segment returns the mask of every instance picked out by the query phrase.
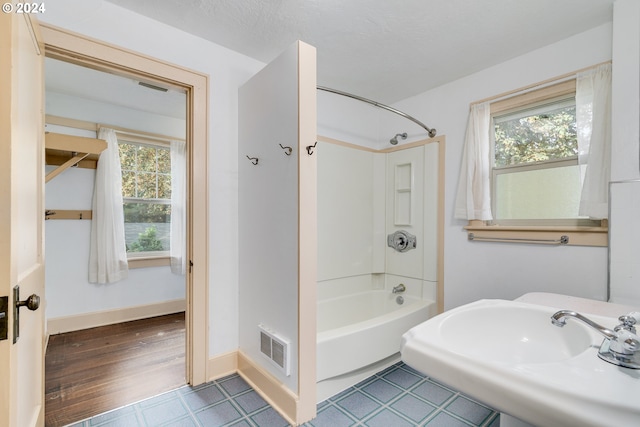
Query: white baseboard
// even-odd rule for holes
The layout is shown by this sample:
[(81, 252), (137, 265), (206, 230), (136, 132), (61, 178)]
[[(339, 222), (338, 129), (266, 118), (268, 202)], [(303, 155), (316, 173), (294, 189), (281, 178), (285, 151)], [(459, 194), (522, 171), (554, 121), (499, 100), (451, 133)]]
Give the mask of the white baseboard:
[(186, 307), (186, 300), (180, 299), (145, 305), (82, 314), (53, 318), (47, 320), (47, 333), (51, 335), (102, 326), (146, 318), (170, 314), (185, 311)]
[(208, 362), (207, 373), (208, 381), (216, 380), (238, 372), (238, 351), (233, 351), (231, 352), (209, 358)]
[(259, 394), (282, 416), (292, 425), (299, 425), (298, 418), (298, 405), (299, 401), (298, 396), (291, 391), (272, 375), (257, 364), (241, 351), (238, 351), (238, 374), (250, 384), (255, 391)]

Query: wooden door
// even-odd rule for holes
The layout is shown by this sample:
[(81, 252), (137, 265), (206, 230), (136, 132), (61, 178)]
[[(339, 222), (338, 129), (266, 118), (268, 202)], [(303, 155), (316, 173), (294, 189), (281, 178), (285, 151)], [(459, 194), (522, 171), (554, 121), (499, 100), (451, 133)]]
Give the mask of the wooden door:
[[(0, 341), (0, 427), (21, 427), (42, 426), (44, 422), (44, 294), (43, 195), (44, 183), (43, 120), (43, 64), (44, 48), (40, 42), (38, 22), (28, 14), (2, 13), (0, 17), (0, 134), (0, 297), (7, 297), (8, 305), (5, 315), (8, 325), (7, 339)], [(41, 307), (33, 311), (26, 307), (19, 307), (19, 336), (15, 333), (14, 290), (19, 285), (21, 301), (32, 295), (41, 297)]]

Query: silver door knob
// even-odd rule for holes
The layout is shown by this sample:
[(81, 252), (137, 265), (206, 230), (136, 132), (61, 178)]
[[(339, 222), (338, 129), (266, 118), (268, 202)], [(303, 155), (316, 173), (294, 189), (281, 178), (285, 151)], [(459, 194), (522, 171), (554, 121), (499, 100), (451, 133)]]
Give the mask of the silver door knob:
[(25, 300), (16, 302), (16, 307), (18, 308), (23, 307), (23, 306), (28, 308), (29, 310), (34, 311), (38, 309), (40, 305), (40, 298), (37, 294), (33, 294), (30, 296)]

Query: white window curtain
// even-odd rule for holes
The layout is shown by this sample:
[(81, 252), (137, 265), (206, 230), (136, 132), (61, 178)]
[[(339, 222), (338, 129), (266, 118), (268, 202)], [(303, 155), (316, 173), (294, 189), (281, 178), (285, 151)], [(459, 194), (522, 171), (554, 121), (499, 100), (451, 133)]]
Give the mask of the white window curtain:
[(576, 120), (579, 155), (579, 163), (582, 167), (584, 175), (579, 210), (579, 215), (586, 216), (596, 219), (603, 219), (608, 217), (608, 184), (610, 180), (611, 148), (611, 64), (604, 64), (589, 70), (578, 73), (576, 83)]
[(121, 169), (118, 144), (116, 133), (113, 129), (101, 128), (98, 133), (98, 138), (106, 140), (108, 148), (101, 153), (97, 166), (92, 206), (93, 212), (90, 245), (89, 270), (89, 282), (102, 284), (116, 282), (128, 277), (128, 265), (125, 240)]
[(458, 186), (455, 209), (455, 217), (459, 219), (474, 220), (492, 220), (490, 192), (491, 159), (490, 132), (490, 102), (472, 104), (467, 126), (463, 156)]
[(171, 141), (170, 149), (171, 161), (171, 214), (170, 237), (170, 259), (171, 271), (175, 274), (184, 275), (186, 270), (186, 150), (185, 143), (181, 141)]

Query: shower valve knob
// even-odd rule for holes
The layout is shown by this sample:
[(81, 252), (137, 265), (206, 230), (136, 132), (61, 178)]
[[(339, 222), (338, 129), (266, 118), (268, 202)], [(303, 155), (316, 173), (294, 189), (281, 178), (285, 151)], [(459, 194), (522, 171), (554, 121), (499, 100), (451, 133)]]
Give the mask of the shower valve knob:
[(403, 230), (399, 230), (387, 236), (387, 240), (388, 246), (399, 252), (405, 252), (411, 249), (415, 249), (417, 246), (417, 240), (415, 236)]

